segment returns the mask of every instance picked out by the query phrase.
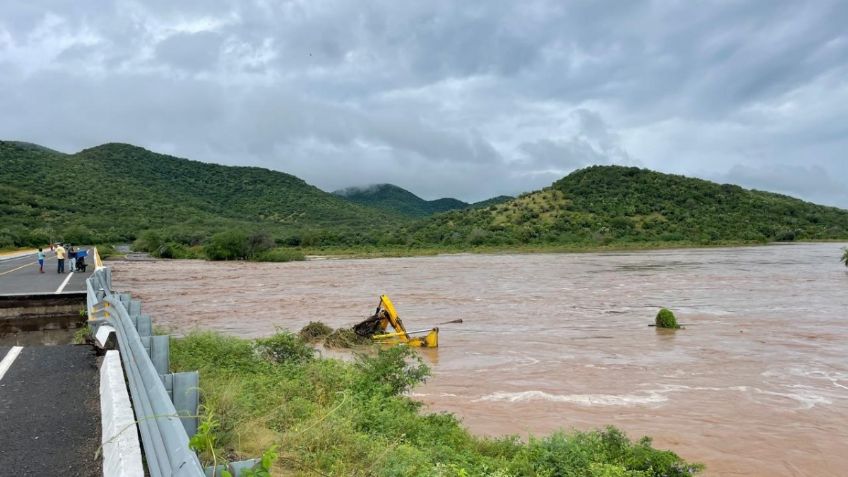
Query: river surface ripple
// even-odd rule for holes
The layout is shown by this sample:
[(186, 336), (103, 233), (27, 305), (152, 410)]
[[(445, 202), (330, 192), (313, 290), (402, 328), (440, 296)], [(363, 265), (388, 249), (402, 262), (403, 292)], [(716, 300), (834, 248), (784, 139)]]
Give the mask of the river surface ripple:
[[(670, 250), (626, 253), (449, 255), (433, 257), (315, 261), (282, 264), (218, 263), (195, 261), (113, 262), (115, 286), (139, 297), (157, 325), (182, 333), (198, 327), (246, 337), (269, 335), (277, 326), (297, 331), (310, 320), (320, 320), (334, 327), (352, 325), (372, 312), (382, 292), (391, 296), (408, 328), (417, 329), (462, 317), (464, 324), (442, 326), (439, 350), (421, 350), (433, 369), (433, 378), (412, 393), (433, 411), (455, 412), (474, 433), (540, 435), (562, 428), (588, 429), (613, 424), (632, 436), (651, 435), (657, 447), (672, 449), (686, 459), (707, 463), (707, 475), (848, 476), (848, 271), (838, 261), (842, 244), (826, 243), (739, 248)], [(661, 305), (673, 309), (687, 329), (668, 333), (648, 326)]]

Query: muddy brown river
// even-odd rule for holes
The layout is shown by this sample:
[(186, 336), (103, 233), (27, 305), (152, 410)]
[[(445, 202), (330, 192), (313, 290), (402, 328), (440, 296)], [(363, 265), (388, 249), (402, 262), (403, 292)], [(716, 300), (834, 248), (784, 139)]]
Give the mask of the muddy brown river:
[[(112, 262), (115, 286), (139, 296), (157, 324), (181, 333), (198, 327), (246, 337), (269, 335), (277, 326), (297, 331), (310, 320), (320, 320), (334, 327), (352, 325), (372, 313), (382, 292), (391, 296), (408, 328), (417, 329), (459, 318), (465, 323), (441, 326), (440, 349), (421, 351), (434, 370), (432, 378), (412, 394), (431, 410), (454, 412), (477, 434), (541, 435), (560, 428), (588, 429), (611, 424), (626, 430), (631, 437), (652, 436), (657, 447), (672, 449), (686, 459), (706, 463), (708, 476), (848, 476), (848, 269), (838, 261), (842, 244), (826, 243), (726, 249), (698, 249), (596, 254), (474, 255), (355, 260), (326, 260), (284, 264), (220, 263), (189, 261)], [(673, 309), (687, 329), (667, 333), (648, 326), (661, 305)]]

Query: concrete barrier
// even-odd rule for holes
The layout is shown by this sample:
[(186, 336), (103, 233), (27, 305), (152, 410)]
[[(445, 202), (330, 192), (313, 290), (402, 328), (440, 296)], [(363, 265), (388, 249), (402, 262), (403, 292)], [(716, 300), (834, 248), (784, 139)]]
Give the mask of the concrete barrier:
[(117, 338), (116, 331), (113, 327), (106, 325), (102, 325), (97, 327), (95, 335), (95, 343), (100, 349), (113, 350), (117, 347)]
[(102, 428), (103, 477), (144, 477), (139, 440), (133, 410), (129, 400), (119, 353), (115, 351), (107, 351), (100, 370), (100, 393)]

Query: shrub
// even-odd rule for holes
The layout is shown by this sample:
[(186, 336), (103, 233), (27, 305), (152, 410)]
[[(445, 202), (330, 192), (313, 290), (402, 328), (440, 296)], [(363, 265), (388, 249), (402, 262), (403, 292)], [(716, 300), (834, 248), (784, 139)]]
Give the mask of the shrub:
[[(118, 254), (118, 253), (114, 245), (108, 244), (99, 244), (94, 247), (96, 247), (99, 255), (100, 255), (101, 259), (105, 259)], [(93, 257), (91, 260), (93, 261)]]
[(299, 335), (301, 339), (307, 342), (314, 342), (332, 333), (333, 329), (320, 321), (314, 322), (311, 321), (299, 331)]
[(266, 232), (262, 231), (251, 233), (247, 238), (247, 257), (254, 257), (275, 247), (274, 239)]
[(356, 366), (362, 373), (362, 380), (359, 385), (374, 390), (379, 390), (383, 395), (395, 396), (410, 390), (418, 384), (423, 383), (430, 374), (429, 367), (425, 365), (414, 349), (407, 346), (395, 346), (381, 349), (374, 356), (362, 355), (357, 356)]
[(679, 328), (676, 318), (671, 310), (666, 308), (662, 308), (658, 313), (655, 321), (657, 327), (662, 328), (668, 328), (675, 329)]
[(841, 261), (846, 265), (844, 266), (848, 267), (848, 247), (841, 249), (843, 250), (843, 254), (841, 258)]
[(276, 248), (259, 253), (251, 258), (252, 260), (262, 262), (279, 262), (300, 261), (304, 261), (306, 258), (302, 251), (288, 248)]
[(256, 341), (258, 347), (268, 358), (277, 363), (298, 363), (310, 360), (314, 357), (314, 349), (310, 347), (301, 339), (297, 336), (285, 330), (278, 330), (276, 334), (266, 339), (260, 339)]
[(334, 331), (327, 336), (324, 341), (325, 346), (332, 348), (351, 348), (356, 346), (360, 346), (372, 343), (372, 341), (368, 338), (360, 336), (351, 329), (347, 328), (341, 328)]
[(777, 241), (792, 241), (796, 240), (797, 235), (795, 230), (787, 229), (789, 230), (782, 230), (775, 234), (774, 239)]
[(170, 350), (172, 363), (180, 363), (179, 369), (195, 369), (217, 373), (224, 372), (236, 373), (240, 375), (261, 370), (267, 365), (267, 361), (263, 360), (255, 351), (254, 345), (249, 341), (222, 335), (212, 332), (193, 332), (178, 340), (172, 337)]
[(142, 232), (132, 245), (132, 249), (136, 251), (152, 253), (162, 245), (163, 239), (158, 231), (150, 230)]
[(247, 258), (249, 250), (248, 237), (245, 233), (237, 230), (228, 230), (226, 231), (214, 234), (204, 248), (205, 255), (211, 260), (235, 260)]
[(155, 249), (151, 253), (152, 256), (159, 258), (171, 259), (190, 258), (192, 255), (186, 246), (182, 244), (174, 242), (166, 242)]

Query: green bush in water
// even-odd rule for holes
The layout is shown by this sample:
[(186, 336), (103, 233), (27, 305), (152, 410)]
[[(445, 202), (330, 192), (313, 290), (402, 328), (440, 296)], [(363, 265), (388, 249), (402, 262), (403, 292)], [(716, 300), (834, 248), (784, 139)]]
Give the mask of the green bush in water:
[(307, 342), (313, 342), (325, 337), (333, 332), (332, 328), (322, 322), (318, 321), (315, 322), (311, 321), (307, 325), (302, 328), (299, 333), (300, 338)]
[(372, 344), (372, 340), (368, 338), (360, 336), (351, 329), (347, 328), (339, 328), (327, 336), (324, 341), (325, 346), (329, 348), (352, 348), (354, 347)]
[(668, 328), (675, 329), (680, 328), (674, 315), (672, 311), (666, 308), (662, 308), (658, 313), (656, 317), (656, 326), (659, 328)]

